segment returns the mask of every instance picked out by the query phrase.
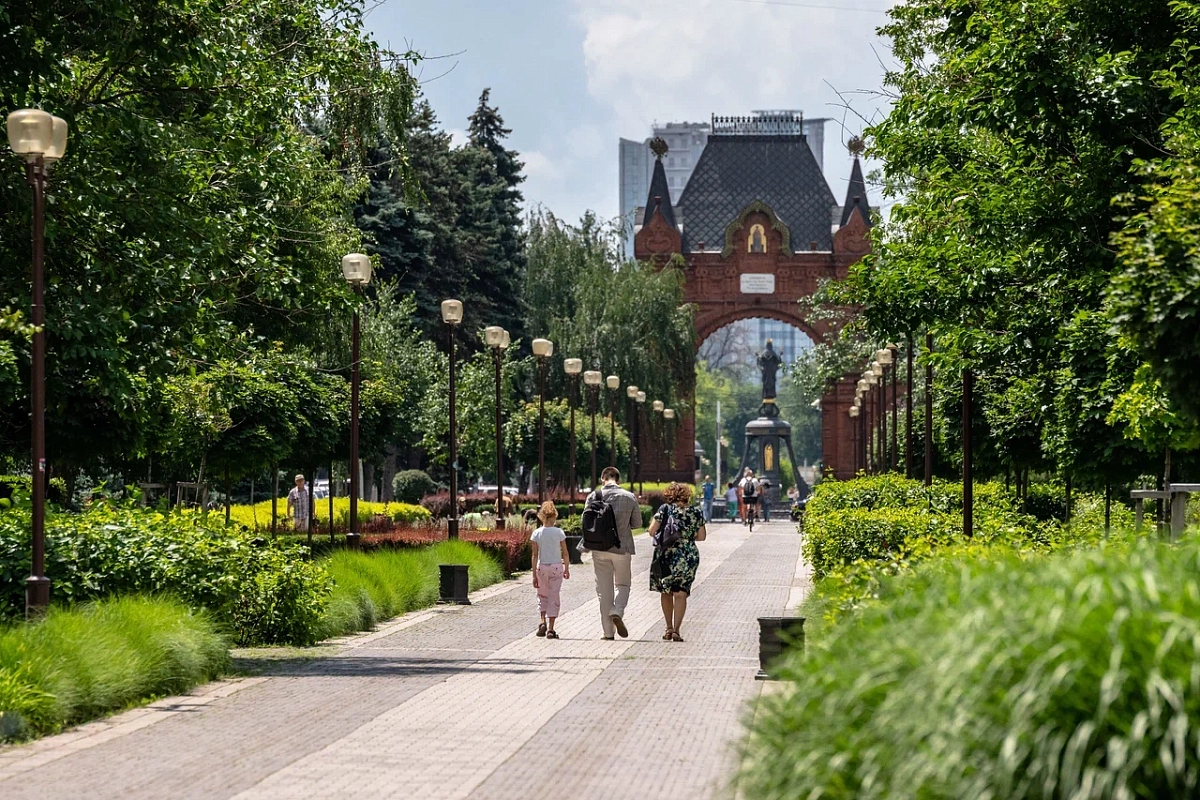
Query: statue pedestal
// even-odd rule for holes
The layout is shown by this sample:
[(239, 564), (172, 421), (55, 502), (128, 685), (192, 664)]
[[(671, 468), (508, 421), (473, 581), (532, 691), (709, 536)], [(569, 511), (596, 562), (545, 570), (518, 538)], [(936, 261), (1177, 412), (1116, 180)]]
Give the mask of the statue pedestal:
[(747, 423), (745, 430), (746, 442), (739, 475), (748, 467), (753, 470), (759, 480), (766, 479), (771, 484), (767, 493), (773, 509), (778, 509), (782, 493), (781, 466), (780, 459), (784, 446), (792, 466), (793, 479), (803, 498), (808, 495), (808, 486), (798, 471), (792, 445), (791, 424), (778, 417), (778, 411), (773, 402), (765, 402), (759, 412), (764, 415)]

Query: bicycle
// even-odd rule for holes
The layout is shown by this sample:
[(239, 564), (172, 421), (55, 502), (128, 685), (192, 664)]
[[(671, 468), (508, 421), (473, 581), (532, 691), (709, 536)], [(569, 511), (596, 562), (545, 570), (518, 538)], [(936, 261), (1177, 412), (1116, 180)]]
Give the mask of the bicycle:
[(746, 521), (749, 527), (749, 532), (753, 532), (754, 526), (757, 516), (758, 503), (757, 498), (745, 498), (746, 512)]

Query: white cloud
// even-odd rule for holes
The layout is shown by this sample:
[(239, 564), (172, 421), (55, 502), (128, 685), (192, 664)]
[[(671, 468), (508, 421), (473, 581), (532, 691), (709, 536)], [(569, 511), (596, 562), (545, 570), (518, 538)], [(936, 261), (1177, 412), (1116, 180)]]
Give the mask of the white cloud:
[[(882, 72), (871, 46), (879, 41), (874, 29), (887, 19), (883, 14), (718, 0), (663, 0), (651, 4), (640, 0), (577, 0), (577, 18), (584, 31), (583, 52), (589, 92), (597, 101), (611, 109), (621, 130), (629, 137), (644, 136), (651, 121), (704, 120), (711, 114), (740, 114), (756, 108), (803, 108), (807, 117), (841, 117), (836, 93), (828, 84), (843, 92), (880, 87)], [(863, 112), (872, 114), (879, 101), (861, 101)], [(879, 0), (857, 0), (856, 6), (874, 6)], [(853, 120), (847, 127), (858, 131), (862, 123)], [(831, 129), (828, 134), (836, 141), (842, 135)]]
[(532, 151), (519, 154), (524, 164), (524, 173), (527, 179), (536, 183), (547, 183), (560, 181), (565, 175), (563, 168), (542, 151)]

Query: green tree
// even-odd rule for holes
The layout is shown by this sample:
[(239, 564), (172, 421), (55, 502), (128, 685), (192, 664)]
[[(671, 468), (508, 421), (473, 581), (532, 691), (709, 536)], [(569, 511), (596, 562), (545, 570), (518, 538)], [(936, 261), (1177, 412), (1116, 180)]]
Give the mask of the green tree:
[[(528, 222), (528, 262), (523, 299), (529, 314), (527, 329), (531, 336), (548, 338), (555, 343), (555, 358), (581, 357), (586, 368), (620, 376), (622, 385), (638, 385), (652, 399), (659, 399), (683, 412), (691, 402), (696, 340), (691, 308), (683, 304), (681, 271), (673, 264), (661, 269), (647, 263), (621, 262), (619, 226), (601, 224), (590, 211), (576, 228), (565, 224), (541, 208), (530, 215)], [(560, 367), (549, 371), (550, 394), (565, 395), (566, 379)]]
[[(167, 377), (260, 349), (259, 337), (290, 344), (302, 342), (330, 311), (348, 310), (351, 297), (336, 271), (339, 257), (360, 244), (348, 212), (361, 189), (362, 131), (384, 129), (400, 154), (414, 85), (401, 56), (380, 47), (363, 31), (362, 4), (353, 0), (300, 0), (287, 4), (257, 0), (232, 5), (198, 4), (176, 0), (70, 0), (52, 5), (19, 2), (0, 9), (0, 106), (44, 106), (72, 125), (69, 152), (55, 170), (47, 233), (48, 449), (52, 463), (67, 470), (90, 464), (129, 462), (148, 452), (154, 399)], [(28, 264), (29, 198), (19, 169), (0, 171), (0, 257), (9, 264)], [(0, 394), (11, 401), (0, 417), (0, 444), (18, 452), (27, 440), (26, 380), (23, 375)], [(21, 269), (0, 277), (0, 296), (9, 308), (28, 307), (28, 280)], [(24, 354), (24, 341), (12, 340), (12, 349)]]

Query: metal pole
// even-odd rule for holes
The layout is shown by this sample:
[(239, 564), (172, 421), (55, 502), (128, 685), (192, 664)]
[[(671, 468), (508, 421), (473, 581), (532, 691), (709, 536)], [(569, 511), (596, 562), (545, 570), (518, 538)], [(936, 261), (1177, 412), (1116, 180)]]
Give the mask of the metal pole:
[(968, 368), (963, 370), (962, 402), (963, 406), (963, 466), (962, 470), (963, 492), (963, 532), (965, 537), (971, 538), (973, 534), (973, 494), (972, 471), (972, 440), (971, 423), (972, 413), (973, 377), (972, 371)]
[(570, 412), (569, 439), (569, 485), (568, 489), (570, 494), (569, 505), (569, 515), (574, 517), (575, 509), (575, 499), (577, 482), (576, 475), (576, 438), (574, 397), (577, 387), (578, 375), (569, 375), (568, 401)]
[(913, 387), (913, 336), (908, 334), (906, 344), (907, 381), (906, 388), (906, 445), (905, 474), (908, 479), (913, 478)]
[(538, 468), (538, 498), (539, 506), (545, 499), (545, 411), (544, 404), (546, 369), (546, 357), (539, 357), (539, 445)]
[(350, 488), (349, 513), (349, 528), (347, 536), (347, 547), (358, 548), (360, 539), (357, 506), (359, 494), (359, 473), (358, 469), (359, 451), (359, 411), (360, 315), (356, 305), (352, 320), (351, 409), (350, 449), (349, 458)]
[(886, 471), (887, 456), (886, 451), (886, 367), (877, 384), (875, 393), (876, 407), (877, 436), (876, 461), (877, 470), (880, 474)]
[(34, 193), (32, 243), (32, 322), (35, 328), (32, 339), (31, 382), (32, 484), (32, 571), (26, 582), (26, 617), (31, 618), (44, 614), (49, 604), (50, 582), (44, 573), (44, 526), (46, 469), (45, 446), (45, 350), (46, 346), (44, 292), (44, 196), (46, 173), (44, 160), (40, 155), (27, 169), (28, 179)]
[(610, 390), (610, 430), (611, 466), (616, 466), (615, 425), (615, 419), (617, 395), (615, 390)]
[(505, 529), (504, 501), (503, 503), (504, 479), (502, 444), (502, 432), (501, 393), (503, 348), (495, 347), (493, 351), (495, 366), (495, 430), (497, 469), (497, 494), (496, 529)]
[(933, 338), (931, 333), (927, 333), (925, 346), (927, 362), (925, 368), (925, 388), (924, 409), (925, 413), (924, 436), (924, 482), (927, 487), (932, 484), (933, 445), (932, 429), (933, 423), (933, 401), (932, 397), (933, 385), (933, 370), (932, 363), (929, 359), (933, 351)]
[(724, 485), (723, 475), (721, 469), (721, 407), (719, 399), (716, 403), (715, 460), (715, 464), (716, 484), (718, 489)]
[(596, 417), (599, 391), (599, 387), (589, 386), (589, 397), (591, 424), (591, 487), (596, 489), (598, 476), (597, 469), (597, 450), (596, 427)]
[(458, 489), (457, 436), (456, 395), (456, 363), (455, 324), (448, 324), (449, 342), (449, 450), (450, 472), (450, 504), (448, 524), (448, 538), (453, 540), (458, 538), (459, 526), (457, 497)]

